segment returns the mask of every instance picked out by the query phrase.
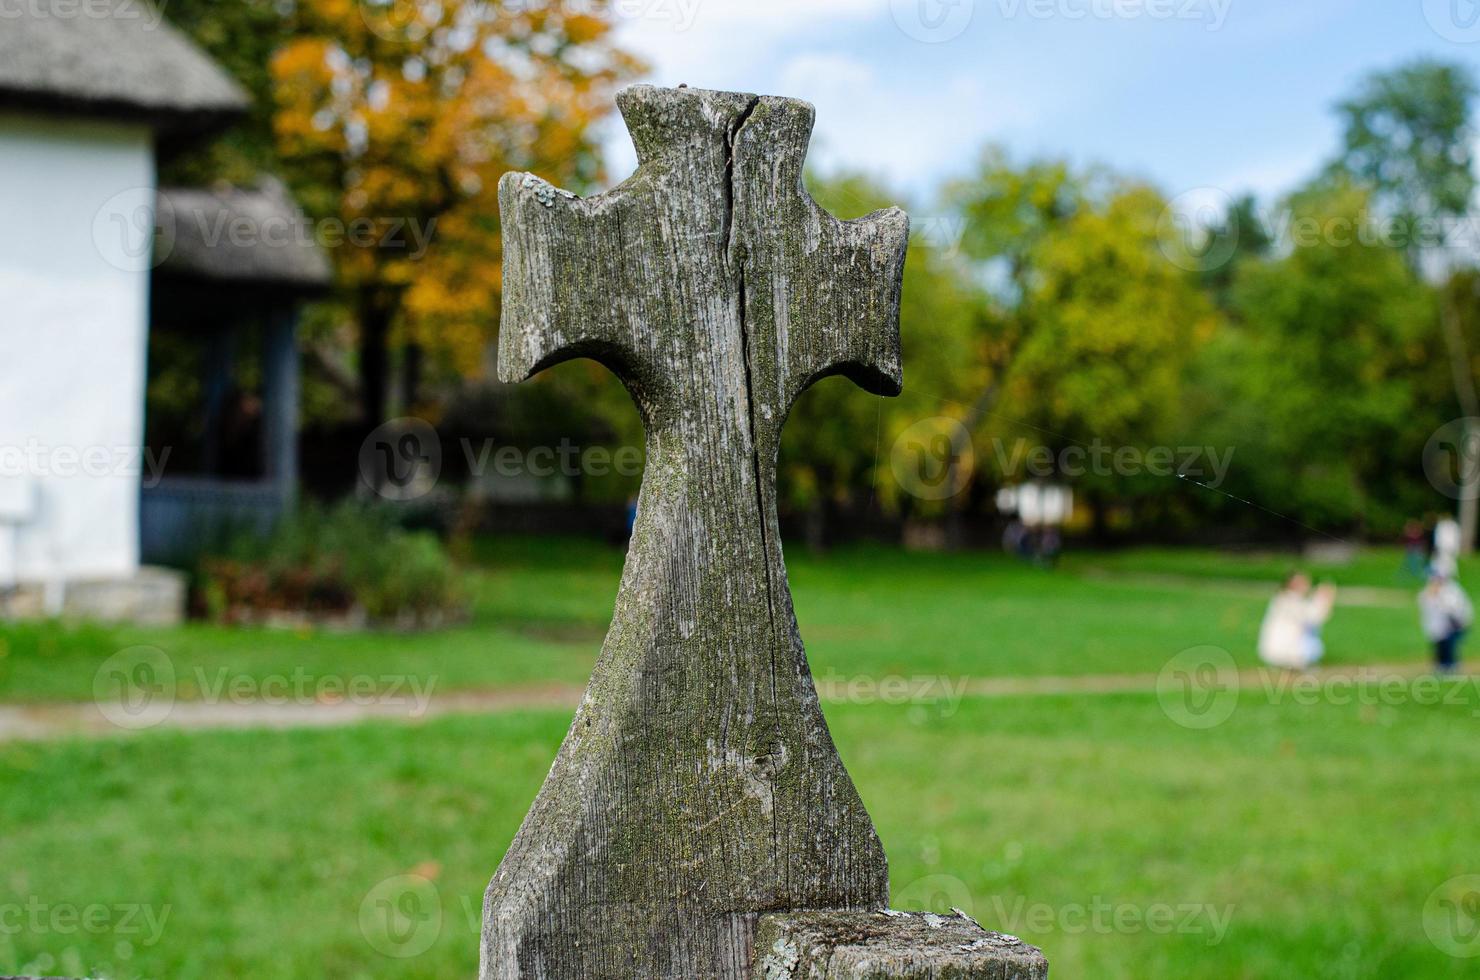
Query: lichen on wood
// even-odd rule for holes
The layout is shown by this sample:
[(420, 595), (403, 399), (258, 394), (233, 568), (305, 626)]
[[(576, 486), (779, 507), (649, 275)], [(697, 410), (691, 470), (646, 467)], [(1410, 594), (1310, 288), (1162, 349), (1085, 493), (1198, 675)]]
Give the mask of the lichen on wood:
[(1040, 950), (1013, 936), (987, 931), (961, 911), (945, 915), (923, 912), (878, 911), (870, 912), (782, 912), (763, 915), (757, 933), (755, 964), (752, 980), (1047, 980), (1048, 965)]

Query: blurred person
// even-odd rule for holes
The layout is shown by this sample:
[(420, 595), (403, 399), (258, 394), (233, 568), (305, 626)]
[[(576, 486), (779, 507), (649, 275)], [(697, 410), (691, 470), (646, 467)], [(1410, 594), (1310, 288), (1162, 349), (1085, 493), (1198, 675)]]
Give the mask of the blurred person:
[(1003, 533), (1002, 544), (1004, 552), (1019, 558), (1025, 558), (1029, 547), (1028, 538), (1028, 530), (1020, 519), (1014, 518), (1007, 525)]
[(1462, 531), (1459, 524), (1453, 517), (1445, 516), (1435, 524), (1433, 538), (1432, 570), (1443, 576), (1453, 578), (1458, 576), (1458, 558), (1461, 548)]
[(1321, 630), (1330, 617), (1334, 604), (1336, 593), (1335, 585), (1323, 584), (1313, 590), (1311, 580), (1302, 572), (1297, 571), (1290, 574), (1270, 602), (1261, 626), (1258, 644), (1259, 657), (1267, 664), (1291, 670), (1306, 670), (1320, 660), (1324, 652)]
[(1044, 528), (1039, 539), (1037, 554), (1038, 562), (1042, 567), (1055, 568), (1062, 551), (1062, 537), (1059, 528), (1053, 524)]
[(1427, 548), (1427, 537), (1423, 523), (1416, 519), (1409, 519), (1404, 525), (1402, 538), (1404, 549), (1403, 575), (1415, 581), (1424, 581), (1427, 576), (1428, 559)]
[(1474, 616), (1473, 604), (1465, 592), (1453, 578), (1436, 572), (1432, 574), (1418, 598), (1422, 628), (1428, 640), (1434, 645), (1436, 670), (1442, 674), (1454, 673), (1458, 666), (1460, 642), (1473, 622)]

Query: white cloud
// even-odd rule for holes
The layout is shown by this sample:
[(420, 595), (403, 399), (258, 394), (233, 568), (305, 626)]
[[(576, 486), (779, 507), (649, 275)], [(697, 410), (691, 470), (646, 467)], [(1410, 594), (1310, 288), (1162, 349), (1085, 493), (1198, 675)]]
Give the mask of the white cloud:
[(824, 28), (834, 28), (888, 16), (887, 0), (613, 0), (621, 42), (653, 64), (658, 82), (671, 83), (688, 80), (677, 76), (695, 72), (693, 84), (704, 86), (711, 84), (705, 73), (724, 77), (752, 63), (760, 53), (785, 40), (805, 38)]
[(790, 96), (814, 102), (825, 99), (830, 100), (851, 94), (856, 97), (859, 89), (873, 84), (875, 80), (874, 70), (868, 65), (850, 56), (825, 52), (810, 52), (793, 58), (785, 64), (779, 73), (778, 90)]

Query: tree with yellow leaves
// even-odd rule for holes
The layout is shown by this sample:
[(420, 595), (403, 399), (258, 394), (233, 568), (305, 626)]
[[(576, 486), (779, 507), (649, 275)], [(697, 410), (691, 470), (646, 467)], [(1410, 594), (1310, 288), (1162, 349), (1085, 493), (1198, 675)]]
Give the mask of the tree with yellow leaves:
[(274, 140), (295, 191), (308, 213), (334, 232), (335, 267), (358, 326), (362, 414), (371, 427), (385, 418), (393, 350), (400, 350), (407, 401), (415, 402), (416, 380), (425, 363), (467, 376), (479, 372), (498, 322), (501, 256), (496, 191), (499, 175), (513, 169), (536, 171), (559, 186), (588, 187), (600, 179), (602, 168), (591, 125), (609, 111), (614, 89), (642, 67), (615, 45), (609, 21), (541, 0), (488, 3), (475, 0), (299, 0), (289, 36), (270, 59)]

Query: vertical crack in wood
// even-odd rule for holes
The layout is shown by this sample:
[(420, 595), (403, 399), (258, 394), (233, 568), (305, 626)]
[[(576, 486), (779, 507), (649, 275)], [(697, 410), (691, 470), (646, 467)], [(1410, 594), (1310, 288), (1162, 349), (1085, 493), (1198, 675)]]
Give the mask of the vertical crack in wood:
[[(735, 163), (736, 147), (741, 133), (760, 104), (760, 97), (753, 97), (727, 132), (725, 177), (723, 187), (725, 198), (725, 263), (736, 278), (738, 318), (747, 408), (747, 421), (751, 446), (750, 461), (757, 511), (757, 520), (765, 572), (765, 584), (768, 620), (770, 677), (773, 713), (779, 711), (776, 653), (777, 628), (768, 511), (766, 506), (752, 362), (751, 340), (747, 324), (746, 261), (743, 251), (737, 264), (735, 254), (736, 239), (735, 206)], [(770, 784), (773, 798), (776, 794), (778, 773), (775, 768), (774, 745), (768, 744), (756, 762), (763, 765), (764, 776)], [(774, 807), (771, 813), (773, 849), (778, 857), (783, 853), (778, 814)], [(789, 878), (789, 866), (782, 872)]]
[[(722, 237), (724, 241), (724, 256), (726, 268), (734, 272), (735, 227), (734, 218), (735, 150), (740, 133), (760, 104), (760, 96), (751, 96), (745, 107), (737, 116), (726, 132), (726, 159), (722, 190), (724, 202)], [(742, 317), (741, 326), (743, 338), (744, 322)]]

